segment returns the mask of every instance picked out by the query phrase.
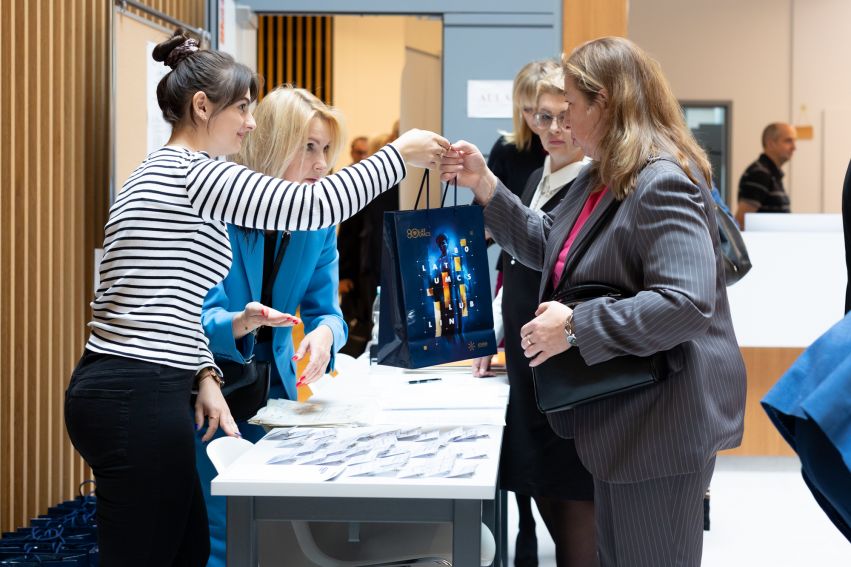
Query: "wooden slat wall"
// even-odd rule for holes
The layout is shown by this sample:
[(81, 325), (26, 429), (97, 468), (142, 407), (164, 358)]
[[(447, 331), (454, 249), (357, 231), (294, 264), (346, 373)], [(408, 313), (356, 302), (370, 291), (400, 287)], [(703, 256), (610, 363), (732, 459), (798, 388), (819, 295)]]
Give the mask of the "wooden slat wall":
[(292, 16), (260, 15), (258, 23), (257, 71), (265, 79), (260, 98), (276, 86), (287, 83), (307, 89), (328, 104), (333, 104), (333, 89), (331, 69), (332, 64), (333, 16)]
[[(63, 392), (86, 338), (93, 277), (93, 249), (101, 245), (108, 206), (110, 46), (109, 27), (113, 3), (109, 1), (47, 0), (3, 0), (0, 4), (0, 532), (24, 525), (52, 504), (75, 496), (79, 483), (90, 474), (66, 437), (63, 414)], [(150, 0), (152, 6), (196, 26), (203, 26), (204, 0)]]

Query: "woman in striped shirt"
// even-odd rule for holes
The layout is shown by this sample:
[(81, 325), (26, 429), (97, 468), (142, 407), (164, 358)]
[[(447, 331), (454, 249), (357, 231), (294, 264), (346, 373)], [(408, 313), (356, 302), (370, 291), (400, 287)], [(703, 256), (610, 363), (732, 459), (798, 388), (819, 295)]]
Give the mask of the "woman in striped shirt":
[(239, 435), (220, 389), (221, 381), (200, 322), (201, 305), (208, 290), (224, 278), (231, 264), (231, 249), (225, 224), (272, 230), (312, 230), (332, 226), (351, 216), (406, 175), (405, 161), (421, 167), (435, 164), (450, 144), (431, 132), (409, 131), (368, 159), (314, 183), (293, 183), (257, 173), (237, 164), (213, 159), (238, 152), (244, 137), (255, 125), (249, 106), (259, 90), (255, 74), (226, 54), (200, 49), (180, 31), (154, 49), (153, 57), (172, 68), (156, 88), (159, 105), (174, 129), (166, 146), (151, 153), (128, 178), (111, 208), (105, 229), (104, 256), (100, 266), (100, 283), (92, 303), (91, 335), (66, 392), (65, 424), (73, 444), (93, 470), (97, 482), (99, 545), (102, 566), (204, 566), (209, 553), (207, 518), (194, 460), (192, 419), (188, 409), (191, 389), (197, 388), (194, 430), (208, 423), (206, 440), (220, 427), (229, 435)]

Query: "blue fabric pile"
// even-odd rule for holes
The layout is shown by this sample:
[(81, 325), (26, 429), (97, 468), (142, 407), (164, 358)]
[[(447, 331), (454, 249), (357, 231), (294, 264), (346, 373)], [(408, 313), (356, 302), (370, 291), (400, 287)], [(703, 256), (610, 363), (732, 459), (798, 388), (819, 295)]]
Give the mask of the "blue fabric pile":
[(63, 502), (56, 506), (49, 508), (48, 513), (32, 519), (29, 527), (19, 528), (13, 532), (4, 532), (0, 538), (0, 566), (31, 567), (98, 567), (98, 553), (95, 514), (96, 503), (94, 495), (82, 495), (72, 500)]

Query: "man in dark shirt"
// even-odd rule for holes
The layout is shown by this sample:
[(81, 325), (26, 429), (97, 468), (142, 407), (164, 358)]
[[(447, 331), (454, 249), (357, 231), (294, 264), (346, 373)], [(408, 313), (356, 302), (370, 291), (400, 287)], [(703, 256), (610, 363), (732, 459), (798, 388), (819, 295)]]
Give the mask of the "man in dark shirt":
[(764, 129), (762, 137), (763, 152), (758, 159), (747, 168), (739, 182), (738, 204), (735, 217), (740, 227), (744, 228), (744, 215), (749, 212), (772, 213), (790, 213), (790, 200), (782, 184), (783, 172), (779, 169), (790, 160), (796, 149), (796, 131), (793, 126), (783, 123), (772, 123)]

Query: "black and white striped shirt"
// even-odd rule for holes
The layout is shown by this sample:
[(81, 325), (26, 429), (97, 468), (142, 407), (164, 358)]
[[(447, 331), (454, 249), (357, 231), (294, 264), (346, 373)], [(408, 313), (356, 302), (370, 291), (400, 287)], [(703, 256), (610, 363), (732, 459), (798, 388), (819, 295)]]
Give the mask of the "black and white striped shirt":
[(396, 149), (388, 145), (371, 157), (312, 184), (296, 184), (260, 174), (234, 163), (214, 160), (206, 154), (171, 145), (152, 152), (128, 178), (111, 209), (105, 229), (104, 255), (100, 265), (100, 283), (92, 303), (91, 332), (86, 349), (195, 370), (214, 364), (200, 320), (201, 306), (208, 291), (225, 277), (231, 266), (231, 251), (225, 223), (261, 229), (288, 230), (311, 230), (335, 225), (356, 213), (377, 195), (398, 183), (406, 174), (404, 161)]

